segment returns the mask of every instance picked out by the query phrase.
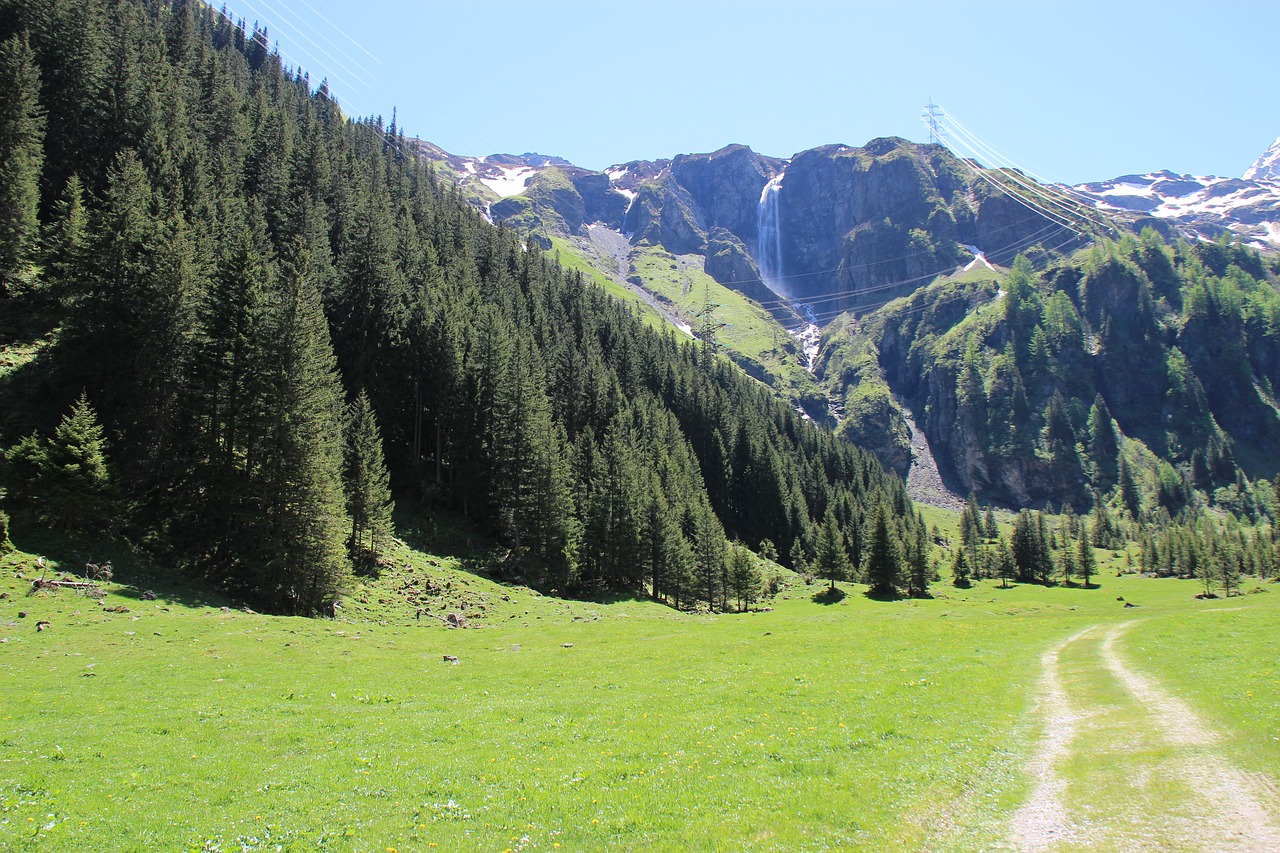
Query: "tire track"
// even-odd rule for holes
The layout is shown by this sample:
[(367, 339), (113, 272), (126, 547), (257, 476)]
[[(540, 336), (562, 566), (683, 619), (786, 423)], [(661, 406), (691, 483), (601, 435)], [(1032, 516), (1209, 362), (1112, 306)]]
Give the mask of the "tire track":
[[(1044, 733), (1026, 770), (1033, 783), (1031, 794), (1009, 823), (1008, 845), (1015, 850), (1034, 853), (1057, 849), (1224, 851), (1255, 853), (1280, 851), (1280, 826), (1274, 818), (1280, 800), (1271, 779), (1239, 770), (1218, 749), (1224, 737), (1153, 677), (1130, 668), (1115, 647), (1134, 621), (1100, 631), (1098, 626), (1089, 627), (1052, 646), (1043, 655), (1037, 707)], [(1072, 807), (1067, 780), (1058, 769), (1079, 754), (1110, 768), (1104, 791), (1115, 785), (1116, 796), (1101, 804)], [(1159, 790), (1179, 792), (1169, 800), (1143, 791), (1156, 778), (1166, 786)], [(1136, 757), (1129, 754), (1141, 743), (1158, 745), (1158, 751)], [(1073, 646), (1068, 678), (1064, 677), (1063, 653)], [(1095, 717), (1095, 726), (1081, 725), (1089, 717)], [(1099, 691), (1115, 698), (1099, 701)]]
[(1185, 702), (1171, 694), (1153, 679), (1131, 669), (1115, 651), (1115, 642), (1134, 624), (1130, 622), (1109, 629), (1102, 645), (1102, 656), (1108, 670), (1149, 713), (1155, 728), (1171, 746), (1178, 747), (1183, 756), (1175, 767), (1199, 800), (1196, 837), (1203, 850), (1265, 851), (1280, 851), (1280, 830), (1262, 802), (1269, 799), (1274, 805), (1275, 795), (1265, 779), (1244, 773), (1212, 748), (1223, 738), (1203, 721)]
[(1043, 718), (1044, 733), (1035, 755), (1026, 768), (1034, 783), (1031, 797), (1016, 811), (1010, 826), (1012, 843), (1016, 850), (1038, 853), (1061, 841), (1084, 841), (1082, 827), (1073, 825), (1063, 800), (1067, 784), (1056, 772), (1055, 765), (1069, 754), (1071, 741), (1076, 737), (1080, 716), (1072, 710), (1060, 672), (1059, 659), (1064, 649), (1096, 630), (1094, 626), (1085, 629), (1052, 646), (1041, 658), (1042, 672), (1037, 707)]

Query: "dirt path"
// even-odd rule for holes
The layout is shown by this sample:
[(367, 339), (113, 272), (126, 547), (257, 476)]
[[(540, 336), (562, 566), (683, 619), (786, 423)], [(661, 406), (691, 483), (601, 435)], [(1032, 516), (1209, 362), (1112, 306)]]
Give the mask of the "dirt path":
[(1036, 709), (1043, 719), (1044, 733), (1036, 753), (1026, 769), (1034, 784), (1030, 798), (1015, 814), (1010, 826), (1013, 845), (1022, 851), (1044, 851), (1057, 841), (1078, 838), (1079, 832), (1071, 827), (1063, 800), (1067, 782), (1056, 774), (1054, 765), (1067, 756), (1071, 741), (1076, 737), (1078, 716), (1072, 712), (1060, 671), (1059, 659), (1063, 649), (1092, 632), (1096, 628), (1088, 628), (1049, 648), (1041, 658), (1042, 672)]
[(1216, 747), (1223, 739), (1186, 704), (1151, 677), (1130, 668), (1115, 646), (1133, 622), (1105, 629), (1095, 627), (1081, 631), (1044, 653), (1037, 708), (1045, 731), (1027, 771), (1033, 781), (1031, 797), (1016, 811), (1009, 828), (1009, 845), (1019, 851), (1084, 850), (1280, 851), (1277, 797), (1273, 781), (1237, 769)]

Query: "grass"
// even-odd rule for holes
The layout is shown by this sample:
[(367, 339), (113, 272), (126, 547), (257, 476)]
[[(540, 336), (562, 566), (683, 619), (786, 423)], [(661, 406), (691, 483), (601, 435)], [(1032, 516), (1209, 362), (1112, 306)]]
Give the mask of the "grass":
[[(1026, 793), (1017, 768), (1034, 736), (1027, 705), (1043, 648), (1088, 624), (1152, 616), (1125, 641), (1160, 644), (1161, 653), (1146, 657), (1179, 689), (1197, 680), (1172, 671), (1198, 649), (1217, 686), (1189, 700), (1246, 740), (1270, 737), (1280, 718), (1274, 691), (1236, 713), (1216, 704), (1251, 683), (1280, 615), (1272, 595), (1248, 596), (1251, 610), (1223, 612), (1243, 601), (1196, 602), (1196, 583), (1116, 576), (1104, 559), (1098, 589), (936, 585), (934, 600), (875, 602), (851, 584), (838, 604), (816, 604), (813, 587), (797, 585), (771, 603), (772, 611), (710, 617), (675, 613), (644, 601), (566, 602), (465, 572), (458, 559), (397, 546), (379, 578), (362, 578), (337, 621), (256, 615), (194, 587), (164, 586), (143, 556), (81, 543), (79, 555), (57, 552), (65, 567), (110, 555), (127, 585), (113, 585), (102, 604), (68, 593), (26, 596), (35, 560), (29, 550), (0, 559), (0, 788), (0, 848), (20, 850), (357, 850), (740, 849), (921, 848), (948, 826), (987, 823), (987, 834), (962, 834), (959, 849), (980, 849)], [(471, 628), (449, 629), (436, 617), (445, 611), (468, 613)], [(18, 545), (55, 551), (58, 541), (18, 537)], [(155, 602), (138, 598), (146, 585), (161, 594)], [(1116, 595), (1142, 605), (1126, 611)], [(1218, 632), (1228, 618), (1238, 634)]]
[(762, 308), (742, 294), (718, 283), (688, 256), (676, 256), (659, 247), (640, 245), (632, 251), (633, 268), (648, 290), (667, 302), (696, 329), (699, 323), (698, 314), (710, 302), (715, 304), (714, 320), (725, 325), (716, 332), (716, 339), (752, 374), (778, 387), (788, 396), (794, 399), (817, 396), (816, 386), (794, 341), (777, 321)]

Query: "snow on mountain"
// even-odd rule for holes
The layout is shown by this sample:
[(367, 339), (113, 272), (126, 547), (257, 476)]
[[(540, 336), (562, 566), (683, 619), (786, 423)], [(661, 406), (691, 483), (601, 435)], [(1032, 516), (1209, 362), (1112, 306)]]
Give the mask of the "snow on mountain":
[[(1207, 176), (1180, 175), (1166, 170), (1142, 175), (1126, 175), (1107, 181), (1083, 184), (1069, 189), (1074, 195), (1087, 197), (1101, 211), (1126, 211), (1173, 222), (1185, 233), (1204, 239), (1214, 239), (1228, 229), (1248, 243), (1266, 251), (1280, 248), (1280, 180), (1223, 178)], [(1280, 146), (1273, 154), (1276, 169), (1280, 169)], [(1255, 169), (1268, 158), (1264, 155)]]
[(1244, 173), (1243, 178), (1247, 180), (1267, 180), (1280, 181), (1280, 137), (1276, 140), (1258, 160)]
[(503, 199), (524, 192), (529, 180), (538, 171), (534, 168), (526, 166), (494, 165), (483, 173), (476, 172), (481, 176), (477, 179)]

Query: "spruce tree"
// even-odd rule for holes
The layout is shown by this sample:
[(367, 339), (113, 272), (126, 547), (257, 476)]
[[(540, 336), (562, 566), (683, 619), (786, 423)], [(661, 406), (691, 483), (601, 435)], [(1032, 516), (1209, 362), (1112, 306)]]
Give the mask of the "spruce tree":
[(342, 481), (341, 391), (320, 297), (311, 278), (308, 251), (295, 244), (271, 293), (268, 323), (272, 369), (269, 378), (270, 409), (265, 417), (259, 492), (262, 496), (263, 536), (258, 541), (243, 543), (247, 550), (261, 554), (255, 587), (275, 608), (298, 613), (316, 612), (336, 598), (344, 586), (350, 570), (344, 547), (350, 523), (345, 514)]
[(112, 507), (112, 484), (107, 465), (105, 437), (95, 412), (86, 395), (82, 394), (61, 421), (49, 442), (44, 458), (40, 485), (49, 507), (51, 516), (68, 529), (108, 521)]
[(1077, 568), (1084, 587), (1088, 588), (1096, 566), (1096, 561), (1092, 542), (1087, 523), (1082, 523), (1080, 535), (1077, 541)]
[(345, 477), (348, 510), (352, 523), (349, 547), (353, 558), (359, 559), (366, 552), (376, 561), (380, 545), (391, 535), (394, 504), (391, 496), (390, 477), (385, 464), (380, 429), (367, 395), (362, 390), (348, 406), (346, 417), (346, 454)]
[(730, 544), (729, 568), (728, 573), (729, 585), (736, 600), (739, 611), (744, 611), (759, 599), (762, 582), (762, 575), (754, 555), (744, 546), (737, 542)]
[(833, 510), (829, 506), (816, 538), (816, 551), (812, 565), (812, 569), (815, 575), (830, 582), (829, 589), (834, 591), (836, 582), (848, 579), (851, 569), (841, 532)]
[(895, 596), (901, 582), (902, 570), (901, 550), (898, 541), (890, 534), (888, 512), (884, 506), (878, 510), (867, 559), (866, 578), (872, 595)]
[(971, 569), (964, 548), (957, 548), (952, 564), (953, 582), (954, 587), (966, 588), (970, 586)]

